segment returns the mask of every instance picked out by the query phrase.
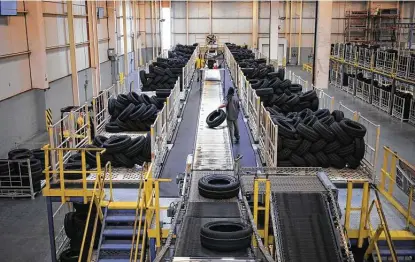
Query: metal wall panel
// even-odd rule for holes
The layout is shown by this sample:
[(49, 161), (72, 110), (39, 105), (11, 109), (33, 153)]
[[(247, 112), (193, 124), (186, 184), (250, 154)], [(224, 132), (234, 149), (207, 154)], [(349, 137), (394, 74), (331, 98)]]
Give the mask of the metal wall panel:
[(189, 0), (189, 18), (209, 18), (209, 14), (210, 6), (208, 2), (190, 2)]
[[(259, 4), (259, 18), (270, 18), (270, 3), (267, 1), (261, 1)], [(283, 3), (281, 0), (280, 3), (279, 2), (281, 12), (283, 13), (285, 9), (282, 9)], [(251, 7), (251, 17), (252, 15), (252, 5)]]
[[(252, 33), (252, 19), (225, 19), (227, 20), (221, 19), (212, 19), (212, 30), (213, 34), (218, 33), (226, 33), (230, 34), (241, 33), (248, 34)], [(209, 30), (209, 28), (206, 29)]]
[(186, 18), (186, 2), (184, 1), (172, 1), (171, 4), (171, 17), (172, 19), (179, 18)]
[(241, 2), (237, 3), (225, 2), (212, 2), (212, 10), (213, 18), (247, 18), (251, 18), (252, 20), (252, 6), (253, 6), (252, 2)]
[(178, 33), (184, 33), (185, 35), (186, 31), (186, 20), (184, 19), (174, 19), (174, 31), (172, 31), (173, 34)]
[(31, 88), (31, 84), (29, 62), (28, 55), (22, 55), (18, 56), (0, 59), (0, 77), (1, 81), (0, 88), (0, 100), (2, 100), (28, 90)]
[[(269, 24), (270, 22), (268, 18), (260, 18), (259, 21), (258, 28), (259, 26), (258, 31), (258, 33), (261, 34), (269, 34)], [(252, 24), (252, 19), (251, 22)]]
[(209, 19), (207, 18), (202, 18), (198, 19), (194, 19), (190, 21), (189, 22), (189, 33), (198, 34), (208, 34), (209, 32)]

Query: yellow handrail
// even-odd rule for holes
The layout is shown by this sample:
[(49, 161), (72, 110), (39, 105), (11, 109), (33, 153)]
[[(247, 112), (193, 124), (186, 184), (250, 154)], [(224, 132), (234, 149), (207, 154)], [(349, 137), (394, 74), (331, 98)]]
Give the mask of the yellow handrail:
[[(140, 182), (140, 183), (138, 191), (138, 196), (136, 210), (134, 225), (132, 244), (130, 252), (130, 262), (138, 260), (137, 259), (137, 252), (140, 235), (141, 230), (142, 218), (144, 207), (146, 204), (145, 198), (145, 194), (142, 194), (142, 189), (144, 185), (144, 180), (141, 173)], [(135, 237), (137, 228), (137, 220), (139, 220), (138, 222), (137, 243), (138, 244), (134, 245), (135, 241)], [(134, 253), (134, 260), (133, 259), (133, 251)], [(135, 248), (135, 253), (134, 251)]]
[[(391, 254), (392, 260), (394, 262), (398, 261), (396, 252), (385, 216), (382, 207), (382, 205), (377, 192), (375, 192), (376, 199), (373, 200), (368, 211), (366, 222), (366, 227), (369, 231), (370, 240), (369, 245), (365, 253), (366, 260), (372, 253), (374, 247), (375, 248), (379, 260), (381, 259), (380, 252), (378, 247), (377, 242), (380, 236), (383, 231)], [(376, 207), (377, 212), (379, 216), (380, 224), (376, 230), (375, 234), (372, 235), (373, 227), (370, 221), (370, 215), (373, 207)]]

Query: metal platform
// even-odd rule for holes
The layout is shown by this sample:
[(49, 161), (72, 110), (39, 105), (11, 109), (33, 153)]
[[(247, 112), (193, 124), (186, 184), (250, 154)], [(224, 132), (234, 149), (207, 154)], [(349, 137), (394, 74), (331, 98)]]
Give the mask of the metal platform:
[(225, 123), (215, 128), (209, 128), (206, 123), (207, 116), (213, 111), (217, 109), (222, 102), (222, 86), (221, 82), (211, 81), (205, 81), (202, 89), (202, 93), (198, 124), (197, 136), (195, 148), (193, 167), (194, 170), (232, 170), (233, 166), (232, 147), (230, 141), (228, 130)]
[[(278, 192), (324, 192), (327, 190), (316, 176), (301, 177), (299, 176), (270, 176), (269, 179), (271, 183), (271, 192), (275, 193)], [(242, 176), (240, 180), (242, 186), (243, 192), (248, 193), (253, 193), (254, 183), (254, 176)], [(265, 184), (262, 182), (259, 186), (259, 192), (265, 193)]]

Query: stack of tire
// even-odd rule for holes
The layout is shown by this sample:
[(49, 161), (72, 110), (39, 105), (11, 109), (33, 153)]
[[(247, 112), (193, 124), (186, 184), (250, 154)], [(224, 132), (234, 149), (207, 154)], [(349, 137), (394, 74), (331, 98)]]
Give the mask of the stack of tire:
[(149, 131), (157, 116), (158, 110), (163, 108), (166, 97), (170, 95), (170, 90), (167, 92), (158, 91), (157, 96), (149, 97), (144, 94), (139, 95), (135, 92), (131, 92), (127, 94), (120, 94), (116, 99), (111, 97), (108, 101), (108, 110), (111, 117), (110, 121), (105, 126), (106, 132), (115, 133), (126, 131)]
[(399, 90), (396, 90), (395, 93), (395, 95), (403, 99), (404, 99), (403, 106), (403, 117), (404, 119), (408, 119), (409, 118), (410, 108), (410, 104), (413, 97), (413, 96), (411, 93), (407, 92), (403, 92)]
[[(74, 209), (75, 207), (75, 212), (70, 212), (65, 215), (64, 222), (64, 229), (67, 236), (70, 240), (70, 248), (62, 252), (60, 258), (60, 262), (69, 262), (78, 261), (79, 256), (83, 237), (86, 225), (89, 208), (89, 204), (77, 203), (73, 203)], [(88, 253), (91, 243), (92, 236), (95, 218), (97, 214), (95, 205), (94, 204), (91, 214), (89, 222), (83, 251), (82, 256), (82, 261), (87, 261)], [(98, 247), (101, 229), (101, 222), (98, 218), (98, 223), (94, 241), (94, 250)]]
[[(204, 248), (216, 251), (224, 252), (228, 252), (247, 249), (250, 245), (253, 230), (251, 226), (241, 222), (229, 221), (217, 221), (204, 224), (201, 228), (200, 235), (201, 244)], [(198, 184), (199, 194), (203, 197), (211, 199), (230, 199), (238, 196), (240, 188), (239, 180), (235, 176), (219, 174), (209, 174), (199, 179)]]
[(245, 59), (253, 59), (255, 58), (255, 54), (245, 45), (246, 46), (240, 46), (230, 43), (225, 43), (232, 54), (234, 58), (237, 62), (241, 61)]
[(172, 89), (177, 81), (182, 75), (182, 68), (186, 65), (187, 61), (186, 59), (168, 58), (170, 59), (157, 58), (157, 62), (149, 65), (149, 73), (146, 73), (144, 69), (140, 71), (140, 78), (142, 85), (142, 91), (168, 90)]
[(278, 149), (277, 158), (279, 167), (333, 167), (339, 169), (346, 167), (354, 169), (358, 168), (365, 153), (365, 144), (364, 137), (366, 134), (366, 128), (359, 123), (345, 118), (342, 111), (335, 110), (330, 114), (329, 109), (321, 109), (315, 112), (306, 109), (298, 113), (290, 113), (285, 116), (283, 114), (279, 114), (272, 116), (272, 120), (278, 127)]
[[(15, 162), (4, 161), (0, 161), (0, 180), (2, 186), (13, 187), (30, 186), (29, 173), (31, 176), (31, 180), (34, 192), (39, 192), (41, 189), (41, 180), (44, 179), (43, 168), (44, 170), (44, 159), (43, 161), (43, 165), (41, 160), (35, 158), (34, 154), (31, 150), (22, 148), (23, 149), (15, 149), (8, 152), (8, 160), (12, 160)], [(35, 156), (39, 156), (38, 152)], [(28, 164), (28, 160), (30, 161)]]

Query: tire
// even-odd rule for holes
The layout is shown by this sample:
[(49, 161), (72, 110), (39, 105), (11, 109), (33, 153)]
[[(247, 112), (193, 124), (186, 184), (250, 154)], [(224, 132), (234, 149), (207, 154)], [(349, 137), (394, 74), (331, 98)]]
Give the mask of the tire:
[(140, 98), (139, 98), (142, 104), (143, 103), (146, 105), (150, 105), (151, 103), (149, 96), (148, 96), (145, 94), (141, 94)]
[(323, 118), (320, 119), (320, 122), (328, 126), (329, 126), (333, 123), (336, 122), (333, 116), (329, 115), (330, 116), (327, 116)]
[(146, 111), (141, 117), (141, 121), (144, 121), (151, 118), (151, 117), (156, 115), (157, 113), (157, 107), (154, 105), (151, 104), (147, 106)]
[(346, 161), (348, 167), (352, 169), (355, 169), (359, 167), (360, 165), (360, 161), (355, 158), (351, 155), (349, 155), (345, 157), (345, 161)]
[(310, 90), (304, 93), (299, 96), (301, 102), (302, 101), (311, 101), (315, 99), (319, 99), (317, 97), (316, 91), (314, 90)]
[(130, 160), (124, 153), (117, 153), (113, 155), (115, 161), (121, 164), (123, 167), (132, 168), (134, 167), (134, 161)]
[(113, 115), (116, 109), (115, 105), (116, 103), (116, 99), (112, 98), (109, 98), (108, 103), (108, 111), (110, 115)]
[(70, 213), (66, 213), (64, 219), (64, 229), (67, 236), (67, 237), (71, 239), (75, 237), (76, 235), (76, 229), (73, 222), (74, 222), (73, 217), (74, 219), (75, 212), (68, 212)]
[(277, 119), (275, 122), (276, 125), (278, 125), (278, 133), (282, 136), (286, 138), (291, 138), (291, 139), (295, 138), (296, 131), (295, 127), (290, 124), (286, 121), (281, 119)]
[(339, 124), (342, 129), (349, 135), (354, 138), (363, 138), (366, 134), (366, 127), (359, 123), (355, 121), (353, 121), (349, 119), (343, 119)]
[(275, 105), (279, 106), (283, 104), (287, 101), (288, 97), (284, 92), (283, 95), (282, 93), (276, 101), (275, 100)]
[(363, 138), (355, 138), (354, 142), (355, 148), (353, 157), (360, 161), (363, 159), (365, 154), (365, 142)]
[(156, 96), (162, 98), (166, 98), (170, 96), (171, 90), (172, 89), (160, 89), (156, 90)]
[(29, 153), (13, 154), (12, 158), (9, 160), (25, 160), (33, 158), (33, 156), (29, 150)]
[(159, 76), (164, 76), (165, 74), (165, 73), (164, 69), (163, 69), (159, 67), (154, 67), (154, 73), (158, 75)]
[(305, 153), (303, 157), (307, 164), (307, 166), (312, 167), (319, 167), (320, 165), (319, 161), (318, 160), (314, 155), (310, 153)]
[(328, 159), (329, 157), (330, 165), (333, 166), (335, 168), (340, 169), (344, 168), (346, 164), (345, 160), (344, 160), (336, 154), (334, 153), (332, 153), (327, 155)]
[(313, 126), (313, 129), (323, 138), (328, 142), (333, 142), (336, 138), (335, 134), (332, 131), (328, 126), (319, 121), (316, 121)]
[(131, 103), (135, 105), (139, 105), (140, 103), (139, 99), (139, 95), (137, 93), (133, 92), (129, 92), (127, 95), (128, 98), (130, 102)]
[(104, 136), (98, 135), (99, 136), (95, 136), (94, 139), (94, 145), (98, 147), (102, 147), (104, 142), (107, 140), (108, 140), (108, 138)]
[(8, 159), (14, 159), (14, 156), (19, 155), (26, 154), (24, 155), (29, 155), (28, 159), (32, 155), (31, 151), (28, 149), (22, 148), (20, 149), (15, 149), (8, 152)]
[(315, 142), (319, 140), (320, 139), (320, 135), (311, 127), (308, 126), (303, 123), (300, 123), (297, 127), (297, 132), (304, 138), (310, 141), (311, 142)]
[(206, 248), (212, 250), (216, 251), (227, 252), (245, 249), (249, 247), (251, 242), (252, 236), (252, 229), (250, 226), (240, 222), (222, 221), (218, 221), (214, 222), (209, 222), (202, 226), (200, 233), (200, 237), (201, 245)]
[(129, 118), (134, 121), (140, 120), (141, 117), (146, 111), (147, 106), (144, 104), (140, 104), (135, 107), (133, 111), (130, 115)]
[(289, 106), (292, 107), (298, 104), (299, 102), (300, 101), (298, 96), (296, 95), (291, 95), (287, 100), (285, 103)]
[[(296, 93), (296, 94), (301, 92), (303, 87), (299, 84), (292, 84), (290, 88), (289, 87), (289, 91), (293, 92), (291, 93)], [(301, 95), (300, 93), (300, 95), (299, 98)], [(301, 101), (301, 98), (300, 99)]]
[(127, 95), (125, 94), (121, 94), (117, 96), (117, 101), (123, 105), (124, 105), (124, 107), (128, 106), (130, 103), (130, 102)]
[(214, 128), (222, 124), (226, 119), (226, 115), (225, 111), (221, 110), (218, 111), (216, 110), (207, 115), (206, 122), (209, 128)]
[(110, 122), (105, 125), (105, 130), (110, 133), (117, 133), (122, 132), (122, 129), (114, 122)]
[(199, 194), (205, 198), (216, 199), (227, 199), (232, 198), (237, 196), (239, 192), (240, 184), (237, 178), (233, 176), (216, 174), (210, 174), (203, 177), (199, 179), (198, 184)]
[(314, 98), (316, 99), (312, 100), (310, 109), (313, 111), (317, 111), (319, 107), (319, 100), (318, 98)]
[(284, 161), (277, 161), (277, 167), (294, 167), (294, 165), (291, 161), (287, 160), (282, 160)]
[(297, 155), (298, 154), (293, 153), (292, 155), (291, 153), (290, 161), (297, 167), (306, 167), (307, 165), (306, 161), (302, 157)]
[(261, 88), (263, 89), (258, 89), (256, 90), (256, 94), (259, 96), (264, 96), (273, 95), (273, 91), (274, 92), (272, 88)]
[(296, 154), (299, 156), (303, 156), (304, 154), (308, 153), (309, 150), (312, 144), (311, 142), (306, 139), (303, 139), (301, 143), (296, 150), (295, 153)]
[(321, 151), (326, 147), (327, 143), (325, 139), (323, 138), (313, 143), (312, 144), (309, 151), (311, 153), (316, 153)]
[(279, 78), (282, 82), (285, 78), (285, 70), (281, 68), (278, 69)]
[(269, 72), (271, 73), (267, 73), (267, 78), (271, 80), (278, 78), (279, 75), (278, 72)]
[(313, 116), (313, 112), (309, 109), (307, 108), (303, 110), (298, 114), (298, 118), (299, 117), (303, 120), (307, 117), (311, 116), (312, 114)]
[(132, 143), (130, 147), (126, 150), (125, 154), (127, 157), (132, 158), (140, 154), (142, 151), (144, 147), (146, 141), (145, 137), (141, 136), (138, 137), (132, 140)]
[(130, 114), (134, 111), (135, 107), (135, 105), (131, 103), (122, 111), (122, 112), (118, 117), (121, 121), (125, 121), (129, 118)]
[(324, 148), (324, 150), (323, 148), (324, 153), (328, 154), (333, 153), (340, 149), (341, 148), (341, 144), (336, 140), (332, 142), (327, 144)]
[(146, 80), (145, 70), (140, 70), (139, 74), (140, 78), (142, 84), (145, 85), (147, 84), (147, 78)]
[(152, 96), (151, 98), (150, 96), (151, 103), (156, 106), (157, 109), (160, 110), (163, 108), (164, 104), (164, 102), (160, 102), (156, 96)]
[(300, 138), (288, 139), (290, 138), (282, 138), (282, 148), (287, 148), (291, 150), (295, 150), (299, 147), (302, 142), (302, 139)]
[(113, 136), (108, 139), (108, 140), (104, 142), (103, 147), (106, 148), (108, 153), (112, 154), (122, 152), (131, 146), (131, 137), (127, 136)]
[(326, 154), (324, 154), (324, 153), (320, 151), (321, 152), (317, 152), (315, 155), (321, 166), (321, 167), (326, 168), (330, 167), (330, 161)]
[(334, 110), (331, 115), (333, 116), (336, 122), (339, 122), (343, 120), (344, 118), (344, 113), (342, 111), (338, 110)]
[(290, 157), (292, 153), (292, 150), (291, 150), (287, 148), (283, 148), (280, 152), (278, 152), (277, 156), (277, 160), (281, 161), (284, 160), (288, 160)]
[(79, 258), (79, 251), (74, 250), (70, 249), (66, 249), (68, 250), (63, 251), (60, 256), (60, 262), (78, 262)]
[(345, 157), (349, 155), (353, 155), (355, 150), (355, 146), (354, 143), (351, 143), (351, 144), (344, 146), (339, 149), (338, 149), (336, 153), (341, 157)]
[(127, 122), (121, 121), (118, 117), (115, 122), (121, 130), (130, 131), (130, 126), (125, 123)]
[(325, 117), (330, 115), (330, 111), (327, 109), (320, 109), (316, 111), (314, 115), (319, 119), (321, 119)]
[(290, 87), (291, 85), (291, 81), (288, 79), (283, 80), (280, 84), (280, 88), (283, 90), (284, 90)]
[[(82, 168), (82, 163), (80, 162), (75, 162), (71, 163), (66, 163), (64, 166), (64, 170), (71, 171), (79, 171), (81, 172)], [(82, 173), (70, 173), (72, 174), (65, 174), (64, 177), (65, 180), (75, 180), (82, 179)], [(86, 170), (90, 169), (88, 163), (86, 166)]]
[(339, 142), (344, 145), (347, 145), (353, 142), (353, 138), (348, 135), (341, 127), (339, 123), (335, 122), (330, 125), (330, 129), (331, 129), (338, 139)]
[(317, 117), (313, 116), (315, 115), (311, 115), (307, 117), (302, 121), (303, 124), (307, 126), (312, 127), (316, 121), (318, 121)]

